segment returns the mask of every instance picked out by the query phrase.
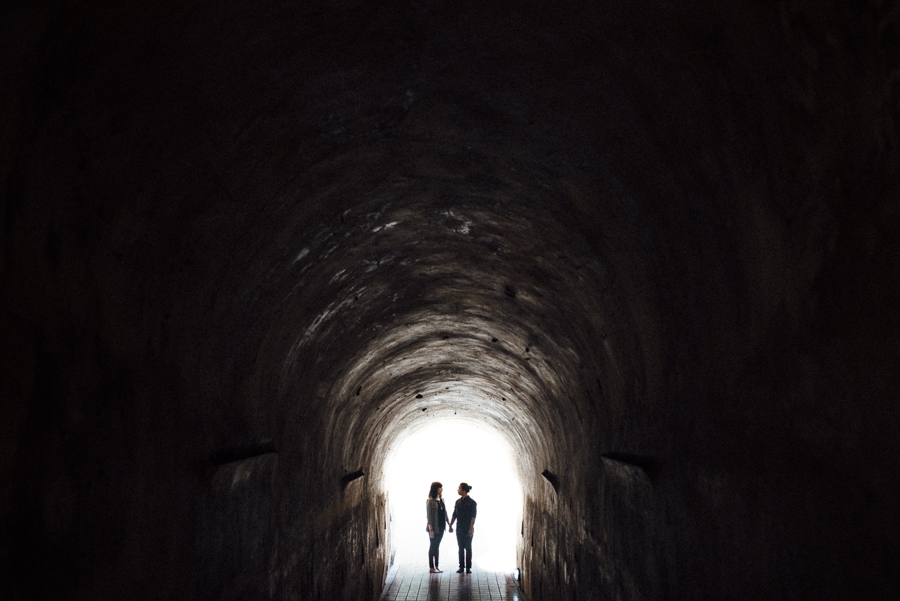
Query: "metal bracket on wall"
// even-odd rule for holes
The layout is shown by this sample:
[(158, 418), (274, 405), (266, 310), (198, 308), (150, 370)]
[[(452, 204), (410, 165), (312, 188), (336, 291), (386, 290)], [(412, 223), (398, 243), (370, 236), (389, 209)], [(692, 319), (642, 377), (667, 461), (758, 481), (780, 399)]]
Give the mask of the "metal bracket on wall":
[(341, 484), (341, 489), (344, 490), (350, 482), (362, 477), (365, 475), (362, 470), (358, 470), (353, 472), (345, 474), (340, 480)]
[(601, 454), (604, 458), (638, 468), (644, 472), (652, 484), (655, 484), (659, 473), (659, 463), (655, 458), (624, 452), (612, 452)]
[(557, 495), (559, 491), (559, 480), (557, 476), (553, 473), (546, 469), (542, 473), (542, 475), (552, 486)]
[(222, 465), (270, 453), (278, 453), (272, 441), (260, 441), (241, 445), (236, 445), (223, 448), (211, 454), (208, 460), (215, 465)]

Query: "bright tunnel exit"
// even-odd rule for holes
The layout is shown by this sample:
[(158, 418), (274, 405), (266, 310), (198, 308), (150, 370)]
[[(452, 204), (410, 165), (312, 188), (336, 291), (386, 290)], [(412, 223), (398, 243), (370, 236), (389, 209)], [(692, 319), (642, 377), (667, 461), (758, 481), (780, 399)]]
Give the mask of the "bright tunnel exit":
[[(429, 535), (426, 531), (426, 501), (431, 482), (436, 481), (443, 483), (443, 495), (449, 519), (452, 515), (459, 484), (465, 482), (472, 486), (469, 496), (477, 502), (477, 515), (472, 545), (473, 568), (495, 571), (512, 572), (516, 567), (516, 537), (522, 520), (522, 492), (509, 445), (493, 431), (464, 421), (443, 420), (409, 436), (392, 453), (385, 466), (396, 563), (418, 565), (428, 570)], [(458, 566), (457, 523), (453, 532), (445, 531), (440, 547), (440, 568), (446, 572), (455, 571)]]

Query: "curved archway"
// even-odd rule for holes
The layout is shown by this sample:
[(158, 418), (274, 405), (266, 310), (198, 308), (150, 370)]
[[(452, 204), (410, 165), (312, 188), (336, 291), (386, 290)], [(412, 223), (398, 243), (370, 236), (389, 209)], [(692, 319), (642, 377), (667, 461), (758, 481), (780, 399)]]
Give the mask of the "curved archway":
[[(341, 222), (299, 238), (321, 242), (290, 251), (297, 259), (291, 268), (302, 275), (280, 306), (262, 346), (276, 354), (257, 359), (256, 364), (276, 366), (281, 412), (279, 448), (288, 449), (295, 429), (303, 430), (302, 464), (320, 466), (318, 473), (307, 471), (303, 478), (343, 483), (354, 474), (351, 497), (360, 508), (364, 497), (379, 497), (383, 488), (381, 470), (391, 445), (420, 426), (442, 416), (476, 420), (505, 437), (515, 451), (519, 479), (528, 491), (526, 523), (553, 524), (585, 519), (584, 507), (560, 512), (557, 496), (576, 496), (599, 477), (598, 466), (579, 464), (572, 459), (599, 453), (600, 408), (622, 406), (629, 393), (622, 382), (634, 368), (617, 356), (615, 349), (637, 344), (621, 318), (622, 310), (600, 263), (576, 227), (564, 227), (535, 193), (528, 217), (511, 211), (522, 203), (485, 202), (490, 197), (425, 204), (401, 196), (367, 210), (341, 210)], [(519, 550), (526, 584), (531, 582), (533, 563), (557, 561), (556, 548), (531, 544), (526, 552), (522, 535)], [(382, 541), (389, 535), (384, 524), (367, 510), (365, 539)], [(355, 544), (341, 562), (348, 565), (360, 558)], [(385, 568), (386, 545), (372, 561)], [(310, 299), (304, 282), (318, 282)], [(554, 540), (542, 532), (539, 540)]]
[[(459, 483), (466, 482), (473, 487), (472, 497), (476, 500), (478, 509), (477, 540), (473, 553), (476, 568), (510, 573), (518, 564), (516, 551), (520, 541), (522, 520), (522, 487), (518, 480), (519, 463), (528, 461), (513, 454), (502, 434), (485, 428), (480, 421), (445, 418), (432, 420), (430, 424), (394, 442), (384, 467), (385, 492), (389, 499), (393, 563), (424, 567), (428, 540), (423, 534), (423, 500), (431, 482), (437, 480), (443, 483), (443, 495), (449, 518), (452, 518)], [(441, 565), (447, 572), (457, 565), (457, 547), (452, 541), (455, 536), (445, 531), (445, 540), (441, 544)]]

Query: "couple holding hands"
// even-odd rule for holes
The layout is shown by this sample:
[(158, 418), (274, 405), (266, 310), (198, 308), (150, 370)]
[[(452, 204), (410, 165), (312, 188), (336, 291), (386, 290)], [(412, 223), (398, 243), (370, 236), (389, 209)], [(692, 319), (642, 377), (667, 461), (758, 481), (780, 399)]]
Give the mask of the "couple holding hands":
[(459, 547), (459, 568), (456, 573), (471, 573), (472, 559), (472, 550), (471, 546), (477, 509), (477, 504), (468, 494), (472, 487), (464, 482), (460, 484), (457, 491), (461, 498), (456, 501), (452, 517), (448, 519), (446, 509), (441, 495), (442, 491), (442, 484), (434, 481), (431, 485), (426, 505), (427, 515), (427, 529), (430, 538), (429, 559), (430, 573), (442, 573), (438, 566), (439, 560), (439, 546), (444, 533), (445, 525), (449, 525), (449, 531), (453, 533), (453, 523), (458, 521), (457, 532), (457, 539)]

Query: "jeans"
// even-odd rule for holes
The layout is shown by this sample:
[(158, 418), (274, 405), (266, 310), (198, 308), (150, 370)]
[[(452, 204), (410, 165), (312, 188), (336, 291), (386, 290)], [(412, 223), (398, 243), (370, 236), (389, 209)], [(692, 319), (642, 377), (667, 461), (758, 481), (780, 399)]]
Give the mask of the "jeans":
[(429, 568), (438, 568), (439, 558), (439, 547), (444, 531), (443, 529), (439, 529), (434, 533), (434, 537), (430, 539), (430, 546), (428, 554), (429, 560)]
[(471, 569), (472, 565), (472, 536), (468, 536), (468, 530), (464, 531), (460, 529), (456, 532), (459, 549), (459, 567), (462, 568)]

